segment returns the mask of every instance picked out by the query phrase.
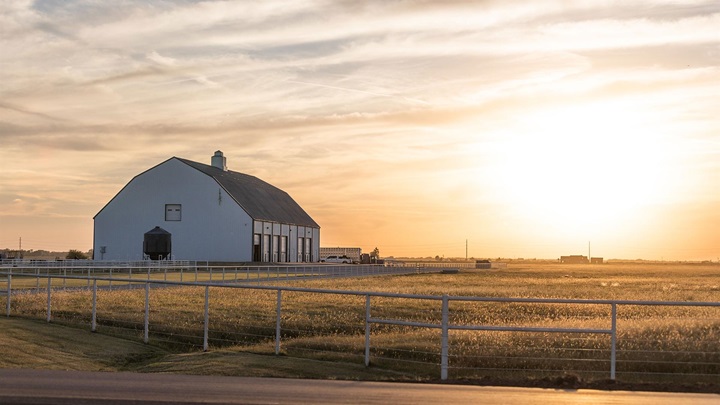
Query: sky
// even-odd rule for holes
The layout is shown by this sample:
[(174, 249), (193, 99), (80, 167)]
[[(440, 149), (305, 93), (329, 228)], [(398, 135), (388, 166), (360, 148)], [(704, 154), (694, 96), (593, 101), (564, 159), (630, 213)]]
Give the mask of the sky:
[(308, 1), (116, 1), (88, 0), (42, 1), (0, 1), (0, 247), (40, 250), (91, 249), (94, 215), (134, 176), (173, 156), (209, 163), (214, 150), (223, 150), (229, 169), (254, 175), (288, 192), (321, 226), (321, 246), (359, 246), (367, 253), (377, 246), (382, 256), (550, 258), (578, 254), (625, 259), (720, 261), (720, 5), (717, 1), (428, 0)]

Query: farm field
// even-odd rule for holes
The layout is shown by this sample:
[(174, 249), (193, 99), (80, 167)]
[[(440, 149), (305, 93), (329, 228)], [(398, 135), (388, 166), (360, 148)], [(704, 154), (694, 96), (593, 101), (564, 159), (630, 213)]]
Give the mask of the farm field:
[(613, 264), (591, 265), (556, 264), (509, 264), (507, 269), (493, 270), (479, 270), (461, 269), (458, 274), (438, 274), (397, 276), (379, 281), (372, 278), (303, 281), (293, 282), (294, 286), (356, 290), (380, 291), (401, 293), (464, 296), (586, 299), (608, 299), (686, 301), (720, 301), (720, 264)]
[[(419, 274), (375, 277), (284, 281), (276, 285), (318, 289), (368, 291), (437, 296), (587, 299), (720, 302), (720, 265), (638, 265), (634, 264), (578, 265), (511, 265), (505, 270), (462, 270), (457, 274)], [(618, 381), (653, 382), (679, 381), (712, 384), (720, 379), (720, 307), (659, 307), (628, 305), (618, 307)], [(449, 338), (450, 379), (511, 378), (544, 378), (570, 375), (590, 381), (608, 379), (610, 342), (608, 335), (533, 332), (475, 331), (451, 331)], [(365, 296), (283, 291), (281, 353), (289, 357), (362, 364), (365, 332)], [(219, 350), (268, 354), (274, 353), (277, 291), (211, 287), (209, 299), (209, 340), (211, 353)], [(570, 328), (609, 328), (611, 306), (602, 304), (511, 303), (450, 301), (449, 314), (451, 324)], [(440, 359), (440, 329), (390, 325), (372, 325), (371, 362), (373, 369), (390, 371), (424, 380), (437, 378)], [(150, 343), (169, 350), (196, 350), (202, 346), (204, 287), (153, 288), (150, 297)], [(144, 314), (144, 290), (97, 291), (98, 332), (141, 340)], [(372, 317), (439, 324), (442, 313), (439, 299), (372, 297)], [(57, 291), (53, 293), (53, 323), (89, 326), (91, 315), (91, 293)], [(44, 319), (46, 295), (42, 294), (19, 294), (12, 299), (12, 316)]]

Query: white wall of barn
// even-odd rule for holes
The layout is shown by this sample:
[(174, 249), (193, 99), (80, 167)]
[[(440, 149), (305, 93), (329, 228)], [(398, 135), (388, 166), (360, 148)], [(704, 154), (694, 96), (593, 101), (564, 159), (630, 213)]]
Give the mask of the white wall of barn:
[[(252, 261), (252, 219), (211, 177), (173, 158), (137, 176), (112, 200), (96, 215), (94, 223), (94, 255), (96, 260), (141, 260), (143, 256), (143, 237), (145, 232), (159, 226), (172, 234), (172, 258), (177, 260)], [(181, 221), (165, 221), (165, 204), (181, 204)], [(105, 246), (105, 253), (101, 254), (101, 246)]]

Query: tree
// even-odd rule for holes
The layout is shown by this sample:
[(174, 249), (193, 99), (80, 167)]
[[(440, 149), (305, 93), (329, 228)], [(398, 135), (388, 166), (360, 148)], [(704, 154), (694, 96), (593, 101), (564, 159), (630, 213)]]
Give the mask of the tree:
[(376, 246), (373, 251), (370, 254), (371, 258), (373, 258), (378, 259), (380, 255), (380, 252), (378, 248)]
[(66, 256), (66, 259), (88, 259), (88, 256), (83, 252), (78, 250), (72, 249), (71, 249)]

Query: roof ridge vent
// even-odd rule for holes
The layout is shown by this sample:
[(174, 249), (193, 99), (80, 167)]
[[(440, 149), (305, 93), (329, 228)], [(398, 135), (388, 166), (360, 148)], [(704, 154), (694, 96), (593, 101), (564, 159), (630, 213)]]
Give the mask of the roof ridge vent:
[(218, 168), (224, 171), (227, 171), (227, 163), (222, 151), (218, 150), (214, 154), (211, 159), (211, 166)]

